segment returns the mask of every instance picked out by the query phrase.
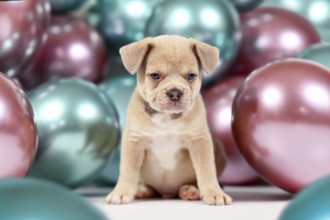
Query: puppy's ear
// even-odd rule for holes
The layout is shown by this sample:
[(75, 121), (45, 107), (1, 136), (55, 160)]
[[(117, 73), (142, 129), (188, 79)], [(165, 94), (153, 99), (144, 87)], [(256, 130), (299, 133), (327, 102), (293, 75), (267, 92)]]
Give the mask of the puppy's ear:
[(129, 73), (134, 74), (135, 74), (141, 65), (148, 51), (152, 48), (153, 44), (153, 38), (149, 37), (140, 41), (129, 44), (120, 48), (119, 52), (121, 56), (122, 61), (125, 67), (128, 71)]
[(219, 49), (210, 45), (194, 39), (190, 38), (189, 39), (193, 50), (198, 59), (199, 60), (203, 70), (209, 75), (213, 73), (219, 61)]

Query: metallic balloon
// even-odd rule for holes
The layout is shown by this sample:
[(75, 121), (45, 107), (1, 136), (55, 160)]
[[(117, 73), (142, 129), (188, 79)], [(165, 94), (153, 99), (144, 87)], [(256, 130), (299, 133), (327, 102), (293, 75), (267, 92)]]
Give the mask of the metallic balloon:
[(67, 78), (48, 82), (30, 91), (28, 94), (35, 112), (39, 134), (39, 147), (36, 160), (31, 170), (31, 176), (47, 179), (54, 181), (73, 188), (78, 187), (97, 178), (106, 163), (109, 156), (119, 141), (119, 124), (116, 112), (112, 102), (102, 90), (92, 83), (78, 79), (71, 79)]
[(295, 13), (283, 9), (267, 7), (259, 8), (241, 15), (243, 40), (238, 55), (233, 65), (230, 69), (231, 74), (247, 75), (257, 68), (269, 62), (295, 56), (307, 47), (315, 43), (320, 42), (320, 37), (315, 29), (307, 20)]
[(140, 40), (144, 38), (144, 32), (146, 23), (152, 12), (154, 5), (164, 0), (98, 0), (95, 8), (92, 13), (99, 15), (99, 21), (97, 25), (97, 28), (104, 37), (109, 48), (113, 52), (117, 54), (119, 53), (119, 48), (129, 43)]
[(36, 60), (32, 66), (20, 77), (20, 81), (25, 88), (30, 89), (46, 81), (58, 78), (69, 77), (75, 77), (87, 80), (93, 82), (99, 82), (105, 77), (107, 65), (107, 54), (104, 42), (100, 35), (96, 31), (91, 28), (82, 20), (67, 16), (54, 16), (51, 20), (51, 25), (48, 31), (48, 39), (41, 47)]
[(0, 148), (0, 178), (24, 176), (28, 173), (34, 159), (37, 145), (37, 128), (34, 119), (33, 111), (29, 101), (26, 95), (23, 91), (17, 84), (0, 73)]
[(198, 0), (192, 0), (188, 1), (184, 0), (167, 0), (156, 6), (151, 17), (150, 18), (146, 27), (146, 36), (155, 36), (165, 34), (177, 34), (182, 36), (195, 38), (217, 47), (221, 50), (219, 66), (212, 76), (208, 77), (204, 77), (204, 85), (208, 84), (224, 74), (230, 63), (233, 59), (238, 49), (241, 38), (239, 29), (240, 25), (238, 14), (233, 5), (226, 0), (206, 0), (202, 1)]
[(330, 0), (264, 0), (264, 3), (260, 6), (266, 6), (279, 7), (285, 9), (290, 10), (299, 14), (304, 17), (312, 23), (316, 28), (320, 34), (323, 41), (330, 42)]
[(16, 1), (0, 2), (0, 24), (1, 28), (0, 35), (0, 70), (11, 77), (15, 77), (20, 74), (26, 68), (36, 55), (37, 50), (45, 36), (44, 34), (48, 27), (50, 14), (50, 4), (45, 0), (26, 0), (24, 1)]
[(75, 219), (84, 220), (104, 220), (108, 219), (96, 208), (89, 203), (86, 199), (67, 189), (51, 182), (28, 178), (10, 178), (12, 179), (0, 180), (0, 219), (11, 220), (43, 219), (46, 220), (71, 220)]
[(235, 140), (241, 152), (253, 168), (267, 181), (289, 192), (297, 192), (315, 180), (330, 173), (330, 70), (312, 61), (292, 58), (266, 65), (252, 73), (243, 83), (240, 87), (234, 100), (233, 109), (233, 118), (232, 127)]
[(308, 186), (299, 193), (294, 198), (285, 208), (280, 215), (279, 220), (324, 220), (330, 218), (330, 208), (329, 210), (330, 202), (330, 176), (326, 176), (326, 177), (319, 179)]
[(330, 44), (326, 43), (319, 43), (321, 44), (316, 44), (311, 46), (307, 48), (299, 54), (298, 55), (297, 57), (300, 58), (317, 62), (318, 63), (328, 67), (329, 69), (330, 67), (330, 59), (329, 61), (330, 53)]
[(228, 1), (232, 2), (238, 11), (243, 12), (252, 10), (259, 6), (264, 0), (230, 0)]
[(220, 178), (220, 182), (224, 184), (249, 184), (255, 182), (259, 179), (258, 175), (248, 164), (237, 148), (231, 129), (232, 107), (233, 100), (239, 86), (244, 79), (243, 77), (232, 77), (217, 82), (203, 92), (203, 97), (205, 102), (209, 127), (213, 138), (221, 141), (224, 145), (227, 156), (227, 164)]
[(77, 9), (83, 5), (87, 0), (47, 0), (50, 2), (51, 6), (51, 10), (53, 14), (65, 14), (70, 12), (76, 9)]
[[(126, 122), (126, 114), (128, 106), (129, 101), (135, 89), (136, 85), (136, 77), (130, 75), (127, 73), (123, 75), (118, 75), (110, 78), (100, 84), (100, 87), (105, 90), (108, 95), (112, 100), (117, 110), (119, 116), (120, 126), (123, 130)], [(120, 151), (120, 143), (119, 143), (110, 158), (102, 172), (99, 178), (99, 182), (107, 184), (116, 184), (118, 179), (119, 173)]]

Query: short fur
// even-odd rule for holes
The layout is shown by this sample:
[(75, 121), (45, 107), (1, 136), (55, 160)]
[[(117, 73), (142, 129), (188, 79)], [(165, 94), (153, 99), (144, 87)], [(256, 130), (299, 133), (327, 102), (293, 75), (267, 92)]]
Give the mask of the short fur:
[[(213, 144), (207, 123), (205, 109), (200, 92), (202, 71), (211, 74), (216, 67), (219, 57), (219, 49), (196, 40), (173, 35), (165, 35), (153, 38), (149, 38), (121, 47), (120, 52), (124, 65), (131, 74), (137, 73), (138, 84), (129, 104), (126, 125), (122, 137), (120, 174), (118, 182), (115, 188), (106, 198), (107, 202), (111, 204), (125, 204), (130, 202), (136, 197), (142, 198), (154, 196), (156, 192), (167, 198), (178, 195), (183, 199), (195, 200), (202, 198), (207, 204), (218, 205), (226, 205), (232, 203), (232, 198), (223, 192), (219, 185), (217, 177), (222, 171), (225, 165), (225, 154), (221, 144)], [(183, 92), (179, 101), (172, 101), (168, 94), (173, 88)], [(149, 76), (153, 73), (160, 74), (160, 80), (154, 80)], [(190, 82), (187, 78), (189, 74), (196, 74), (196, 78)]]

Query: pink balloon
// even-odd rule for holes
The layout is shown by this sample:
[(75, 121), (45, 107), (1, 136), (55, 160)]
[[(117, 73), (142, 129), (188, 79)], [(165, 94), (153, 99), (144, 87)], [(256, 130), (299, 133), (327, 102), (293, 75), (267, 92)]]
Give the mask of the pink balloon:
[(45, 33), (49, 25), (50, 11), (50, 4), (45, 0), (22, 0), (20, 1), (0, 1), (0, 28), (1, 26), (0, 35), (0, 70), (11, 77), (16, 77), (17, 75), (21, 75), (24, 70), (34, 58), (40, 45), (45, 37)]
[(289, 57), (293, 57), (312, 44), (320, 42), (320, 37), (316, 29), (312, 25), (311, 23), (301, 16), (293, 12), (278, 8), (266, 7), (262, 7), (251, 11), (241, 14), (241, 21), (242, 43), (238, 53), (238, 56), (229, 71), (233, 75), (238, 74), (246, 76), (247, 75), (257, 68), (267, 63)]
[(310, 61), (290, 58), (267, 65), (257, 70), (248, 77), (240, 87), (234, 100), (232, 129), (237, 144), (245, 158), (254, 169), (267, 181), (289, 192), (297, 192), (315, 180), (330, 173), (330, 70), (325, 67)]
[(232, 77), (225, 80), (216, 82), (215, 84), (205, 90), (203, 94), (206, 106), (208, 122), (213, 138), (220, 140), (224, 145), (228, 161), (225, 169), (220, 178), (221, 183), (228, 184), (248, 184), (256, 182), (259, 178), (257, 174), (246, 161), (239, 151), (234, 140), (231, 128), (232, 106), (234, 97), (240, 84), (245, 79), (242, 77)]
[(76, 77), (96, 83), (100, 82), (105, 77), (107, 69), (107, 53), (104, 41), (98, 33), (83, 20), (68, 16), (53, 16), (51, 20), (51, 24), (48, 30), (48, 39), (42, 44), (36, 59), (29, 69), (19, 78), (21, 83), (25, 88), (30, 89), (44, 82), (55, 79), (67, 77)]
[(34, 119), (33, 111), (29, 101), (26, 95), (18, 85), (0, 73), (0, 148), (0, 178), (25, 176), (28, 172), (32, 164), (36, 152), (37, 136), (37, 130)]

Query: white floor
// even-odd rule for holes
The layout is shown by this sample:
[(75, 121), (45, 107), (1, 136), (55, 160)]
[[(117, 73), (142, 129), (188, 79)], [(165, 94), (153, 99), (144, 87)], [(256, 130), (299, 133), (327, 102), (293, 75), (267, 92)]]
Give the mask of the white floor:
[(292, 197), (291, 195), (280, 190), (274, 187), (266, 186), (228, 187), (227, 185), (224, 190), (231, 195), (235, 201), (231, 206), (209, 206), (200, 201), (165, 200), (161, 199), (147, 200), (137, 200), (132, 203), (127, 205), (111, 206), (105, 204), (104, 200), (105, 196), (109, 189), (99, 188), (92, 188), (80, 189), (78, 192), (82, 194), (94, 205), (108, 216), (112, 220), (183, 220), (187, 219), (192, 220), (243, 220), (276, 220), (285, 206), (286, 206)]

